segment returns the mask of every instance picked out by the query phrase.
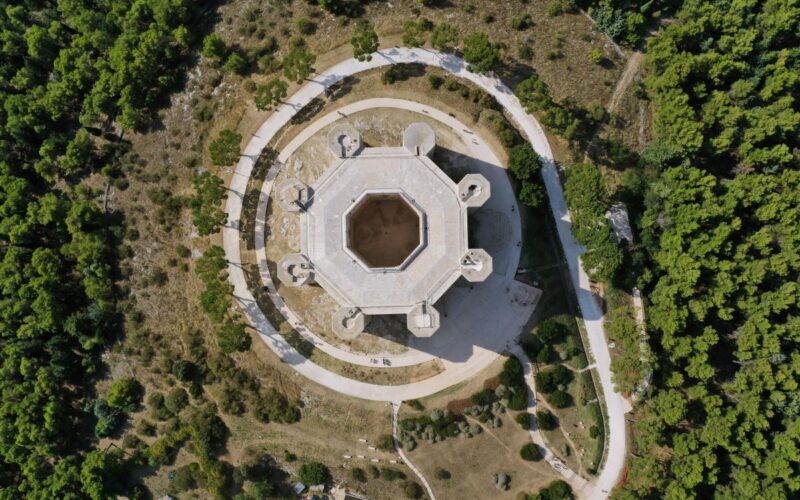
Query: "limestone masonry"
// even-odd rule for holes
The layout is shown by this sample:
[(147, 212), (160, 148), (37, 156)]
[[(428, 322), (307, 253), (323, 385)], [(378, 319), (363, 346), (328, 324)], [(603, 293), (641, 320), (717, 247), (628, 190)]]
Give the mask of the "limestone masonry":
[(491, 194), (489, 182), (480, 174), (468, 174), (456, 185), (430, 158), (436, 145), (434, 131), (425, 123), (413, 123), (404, 131), (402, 147), (366, 148), (355, 128), (344, 124), (336, 126), (329, 135), (329, 145), (337, 158), (311, 187), (296, 179), (286, 181), (277, 187), (277, 200), (284, 209), (299, 216), (301, 228), (301, 253), (287, 255), (278, 263), (278, 278), (289, 287), (317, 282), (342, 306), (332, 317), (334, 331), (343, 338), (352, 338), (362, 333), (371, 315), (406, 314), (408, 329), (416, 336), (429, 337), (440, 327), (440, 315), (433, 305), (461, 277), (471, 282), (484, 281), (492, 272), (492, 257), (482, 249), (468, 248), (468, 211), (484, 204)]

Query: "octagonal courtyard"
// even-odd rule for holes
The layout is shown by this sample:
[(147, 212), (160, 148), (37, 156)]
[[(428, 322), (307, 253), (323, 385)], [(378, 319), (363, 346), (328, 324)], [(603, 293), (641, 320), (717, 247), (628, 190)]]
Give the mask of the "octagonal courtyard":
[(372, 269), (381, 268), (399, 268), (413, 256), (424, 240), (425, 225), (421, 222), (422, 215), (402, 193), (366, 193), (346, 215), (345, 225), (347, 238), (346, 247), (365, 267)]

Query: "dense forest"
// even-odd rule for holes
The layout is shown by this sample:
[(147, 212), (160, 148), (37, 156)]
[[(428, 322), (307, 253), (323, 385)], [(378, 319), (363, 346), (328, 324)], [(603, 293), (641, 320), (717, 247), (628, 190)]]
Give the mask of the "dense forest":
[(643, 279), (649, 300), (649, 327), (657, 364), (654, 393), (641, 410), (634, 431), (635, 453), (620, 498), (796, 498), (800, 489), (800, 305), (800, 170), (800, 5), (794, 0), (746, 1), (689, 1), (647, 45), (648, 91), (655, 108), (656, 138), (642, 154), (642, 165), (649, 174), (641, 226), (644, 245), (652, 262)]
[[(0, 4), (0, 123), (0, 302), (0, 350), (3, 356), (0, 371), (0, 490), (6, 498), (103, 498), (120, 485), (118, 452), (88, 451), (94, 417), (83, 409), (93, 399), (91, 379), (100, 370), (99, 353), (121, 332), (121, 321), (117, 306), (118, 247), (122, 230), (120, 216), (104, 206), (102, 186), (121, 178), (128, 147), (122, 138), (123, 130), (150, 126), (153, 109), (181, 77), (177, 69), (186, 58), (192, 38), (188, 25), (197, 14), (192, 2), (181, 0), (20, 1)], [(113, 415), (131, 408), (132, 384), (94, 406), (99, 436), (105, 433)], [(95, 173), (103, 174), (94, 189), (88, 179)]]

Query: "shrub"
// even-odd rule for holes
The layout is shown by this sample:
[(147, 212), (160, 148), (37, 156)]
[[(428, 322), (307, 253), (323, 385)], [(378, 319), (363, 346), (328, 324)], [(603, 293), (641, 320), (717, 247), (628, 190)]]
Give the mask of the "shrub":
[(419, 411), (423, 411), (425, 408), (422, 403), (418, 400), (417, 399), (413, 399), (406, 402), (410, 407), (414, 409)]
[(475, 405), (483, 406), (491, 403), (493, 398), (493, 392), (488, 389), (484, 389), (474, 394), (471, 397), (471, 402)]
[(385, 451), (394, 451), (394, 443), (392, 435), (388, 434), (382, 434), (378, 439), (376, 445), (378, 449)]
[(172, 488), (177, 492), (181, 492), (193, 489), (197, 486), (194, 474), (196, 467), (184, 466), (174, 470), (174, 477), (171, 483)]
[(295, 26), (298, 32), (305, 35), (309, 35), (314, 33), (316, 29), (316, 25), (306, 17), (299, 17), (295, 22)]
[(539, 323), (537, 330), (537, 334), (541, 340), (543, 342), (548, 344), (558, 342), (563, 336), (566, 333), (564, 325), (550, 318), (549, 318)]
[(246, 330), (246, 324), (227, 319), (221, 326), (217, 332), (218, 344), (221, 351), (225, 354), (229, 354), (235, 352), (242, 352), (249, 349), (252, 341)]
[(380, 470), (382, 479), (389, 481), (393, 481), (401, 478), (405, 476), (399, 470), (392, 468), (386, 467), (382, 467)]
[(191, 381), (194, 377), (196, 372), (196, 368), (193, 363), (185, 359), (181, 359), (174, 363), (172, 371), (174, 376), (181, 382), (187, 382)]
[(521, 31), (527, 29), (533, 25), (532, 19), (530, 14), (526, 14), (522, 15), (513, 16), (510, 21), (510, 25), (512, 29)]
[(530, 45), (524, 44), (526, 45), (521, 45), (518, 49), (518, 57), (525, 61), (529, 61), (533, 59), (534, 55), (533, 49)]
[(436, 49), (440, 51), (446, 52), (450, 51), (458, 44), (460, 37), (458, 30), (453, 26), (447, 23), (441, 23), (434, 28), (431, 37), (431, 45)]
[(558, 387), (560, 385), (568, 383), (572, 376), (570, 370), (563, 365), (559, 365), (548, 371), (541, 371), (536, 376), (536, 387), (538, 391), (546, 394), (555, 391)]
[(571, 396), (567, 393), (561, 390), (556, 390), (551, 393), (548, 397), (549, 402), (556, 408), (564, 408), (570, 405), (572, 401)]
[(479, 73), (485, 73), (498, 67), (501, 63), (501, 58), (500, 53), (497, 47), (491, 43), (487, 35), (482, 32), (476, 32), (464, 38), (464, 59), (470, 64), (470, 70)]
[(592, 48), (589, 52), (589, 60), (595, 64), (598, 64), (602, 62), (603, 58), (604, 58), (602, 50), (601, 50), (597, 48)]
[(270, 388), (260, 394), (253, 408), (253, 413), (257, 420), (266, 423), (271, 421), (289, 424), (296, 422), (300, 419), (300, 414), (299, 409), (291, 404), (285, 396), (273, 388)]
[(508, 408), (512, 410), (519, 411), (525, 410), (527, 407), (527, 389), (523, 386), (518, 386), (513, 393), (510, 399), (509, 398)]
[(191, 256), (191, 251), (189, 248), (182, 244), (178, 244), (176, 247), (176, 254), (181, 258), (187, 258)]
[(563, 0), (554, 0), (547, 5), (547, 16), (554, 17), (559, 16), (564, 13), (565, 7), (564, 9), (564, 4)]
[(96, 437), (101, 438), (112, 435), (120, 426), (124, 420), (124, 414), (117, 409), (110, 406), (104, 399), (99, 399), (95, 401), (93, 408), (93, 413), (97, 419), (95, 427), (95, 433)]
[(515, 420), (524, 430), (530, 430), (531, 426), (531, 416), (528, 412), (523, 412), (516, 415)]
[(137, 408), (143, 392), (142, 386), (132, 377), (123, 377), (112, 382), (107, 398), (108, 405), (119, 410), (126, 412), (132, 412)]
[(222, 451), (225, 447), (228, 435), (228, 429), (224, 422), (217, 416), (213, 406), (206, 406), (194, 414), (189, 422), (188, 427), (195, 453), (202, 458), (209, 458)]
[(513, 387), (524, 386), (524, 375), (521, 363), (515, 356), (511, 356), (504, 362), (503, 369), (500, 375), (500, 383), (508, 387)]
[(540, 500), (570, 500), (574, 498), (573, 495), (572, 490), (568, 483), (562, 480), (557, 480), (552, 482), (545, 488), (539, 491), (537, 497)]
[(493, 474), (493, 481), (495, 485), (498, 489), (505, 490), (509, 490), (511, 477), (504, 473), (498, 474)]
[(591, 438), (596, 439), (600, 434), (600, 432), (598, 426), (594, 425), (592, 425), (589, 430), (589, 434)]
[(165, 437), (157, 440), (150, 444), (146, 451), (148, 462), (151, 466), (161, 466), (168, 465), (172, 459), (172, 447), (169, 438)]
[(303, 463), (299, 468), (298, 475), (300, 481), (307, 485), (315, 485), (326, 484), (330, 479), (330, 473), (327, 466), (318, 462)]
[(220, 60), (224, 55), (226, 51), (226, 44), (219, 34), (213, 33), (204, 38), (203, 42), (202, 55), (209, 58)]
[(422, 498), (423, 494), (423, 490), (421, 486), (417, 483), (413, 481), (407, 481), (404, 486), (404, 493), (407, 498), (413, 499), (417, 499)]
[(223, 67), (223, 69), (227, 72), (239, 74), (243, 74), (247, 69), (249, 65), (249, 61), (237, 52), (233, 52), (227, 59)]
[(445, 80), (444, 78), (438, 75), (431, 74), (433, 75), (429, 75), (429, 83), (431, 88), (435, 90), (438, 90), (443, 84)]
[(538, 461), (542, 459), (542, 455), (540, 449), (536, 444), (532, 443), (528, 443), (523, 445), (520, 451), (520, 455), (523, 460), (530, 461)]
[(188, 405), (188, 396), (185, 390), (180, 387), (176, 387), (168, 393), (164, 401), (164, 405), (172, 414), (178, 414), (182, 409)]
[(240, 152), (240, 144), (242, 139), (241, 135), (231, 130), (222, 130), (219, 134), (218, 138), (211, 143), (210, 148), (211, 159), (214, 165), (223, 166), (232, 165), (238, 160)]
[(397, 81), (398, 77), (398, 73), (393, 64), (381, 75), (381, 80), (384, 85), (389, 85), (393, 84)]
[(353, 480), (358, 482), (363, 483), (367, 481), (367, 477), (365, 471), (361, 468), (357, 467), (350, 470), (350, 475)]
[(555, 416), (547, 410), (541, 410), (536, 412), (536, 418), (537, 424), (539, 429), (544, 430), (552, 430), (556, 428), (558, 424), (558, 422)]
[(145, 436), (155, 436), (156, 432), (156, 426), (151, 422), (145, 419), (138, 421), (135, 427), (136, 432)]
[(519, 197), (522, 202), (530, 206), (535, 207), (539, 206), (543, 203), (545, 198), (544, 191), (540, 174), (542, 163), (540, 158), (528, 142), (520, 145), (512, 147), (509, 152), (509, 158), (508, 167), (516, 179), (521, 183), (521, 187)]
[(447, 480), (451, 478), (452, 477), (450, 472), (445, 469), (441, 468), (437, 468), (434, 474), (437, 479), (442, 480)]

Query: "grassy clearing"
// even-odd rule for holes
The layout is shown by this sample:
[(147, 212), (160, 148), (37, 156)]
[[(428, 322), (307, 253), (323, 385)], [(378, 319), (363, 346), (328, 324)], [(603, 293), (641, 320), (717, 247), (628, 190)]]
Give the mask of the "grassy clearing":
[[(417, 448), (408, 453), (409, 458), (422, 472), (431, 483), (437, 498), (515, 498), (517, 494), (534, 492), (557, 477), (552, 468), (543, 462), (526, 462), (520, 458), (520, 448), (530, 441), (530, 435), (513, 420), (517, 412), (509, 411), (500, 415), (502, 427), (490, 428), (472, 417), (467, 417), (469, 424), (481, 424), (483, 432), (471, 438), (451, 437), (432, 445), (423, 440), (417, 440)], [(408, 404), (402, 405), (400, 419), (428, 414), (434, 409), (454, 408), (453, 402), (469, 401), (470, 396), (484, 388), (497, 385), (497, 378), (507, 357), (501, 357), (470, 380), (419, 401), (424, 407), (423, 411), (415, 410)], [(507, 491), (499, 491), (491, 482), (493, 473), (505, 473), (511, 476), (511, 488)], [(436, 473), (438, 469), (444, 469), (450, 473), (451, 479), (438, 479)]]

